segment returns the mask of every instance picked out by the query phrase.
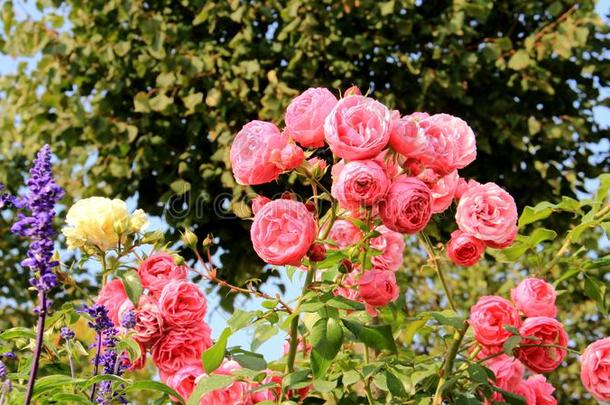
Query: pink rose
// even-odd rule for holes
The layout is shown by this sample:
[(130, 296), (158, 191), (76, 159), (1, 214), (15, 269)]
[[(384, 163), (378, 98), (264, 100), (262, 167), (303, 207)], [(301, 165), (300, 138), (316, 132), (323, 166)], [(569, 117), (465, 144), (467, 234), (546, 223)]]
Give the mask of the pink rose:
[(534, 393), (535, 397), (534, 401), (530, 404), (537, 405), (556, 405), (557, 401), (552, 395), (555, 389), (552, 385), (548, 383), (545, 377), (539, 374), (530, 376), (525, 383), (531, 388)]
[(401, 171), (401, 167), (400, 163), (402, 159), (399, 155), (389, 153), (390, 149), (385, 149), (376, 156), (372, 160), (378, 163), (385, 171), (387, 176), (390, 180), (394, 178), (399, 175)]
[(543, 280), (535, 278), (526, 278), (515, 288), (511, 290), (511, 298), (517, 309), (521, 311), (527, 317), (541, 316), (556, 317), (557, 309), (555, 304), (556, 296), (556, 291), (552, 285)]
[(394, 273), (395, 272), (373, 269), (363, 274), (358, 281), (360, 299), (368, 306), (375, 308), (376, 307), (381, 307), (393, 302), (398, 298), (399, 291)]
[(163, 316), (155, 300), (147, 296), (142, 296), (139, 303), (138, 307), (135, 311), (136, 317), (136, 325), (134, 329), (134, 340), (135, 340), (146, 348), (149, 348), (156, 343), (157, 340), (161, 338), (164, 328)]
[(470, 310), (469, 322), (473, 329), (475, 339), (484, 346), (501, 346), (513, 334), (505, 329), (504, 326), (511, 326), (517, 328), (520, 326), (521, 322), (518, 311), (513, 307), (510, 301), (498, 296), (482, 296)]
[(283, 171), (293, 170), (298, 167), (304, 162), (305, 158), (303, 150), (294, 143), (288, 142), (281, 150), (277, 149), (271, 152), (271, 161)]
[(396, 110), (392, 112), (392, 117), (390, 133), (389, 144), (395, 151), (407, 158), (413, 159), (417, 159), (429, 152), (429, 145), (423, 128), (420, 127), (419, 123), (421, 120), (430, 117), (425, 113), (416, 113), (400, 117), (400, 112)]
[(610, 337), (595, 341), (587, 347), (580, 358), (581, 368), (581, 380), (585, 388), (599, 401), (607, 402), (610, 401)]
[(275, 384), (275, 386), (269, 386), (263, 389), (257, 389), (255, 386), (252, 394), (252, 399), (255, 404), (260, 402), (269, 401), (275, 402), (281, 398), (282, 390), (282, 377), (280, 373), (272, 370), (267, 369), (263, 371), (266, 373), (266, 377), (261, 381), (261, 385), (266, 385)]
[(259, 210), (266, 204), (271, 201), (270, 199), (266, 197), (261, 195), (257, 195), (252, 201), (251, 206), (252, 211), (255, 216)]
[(335, 155), (348, 160), (356, 160), (373, 158), (384, 149), (388, 142), (391, 116), (390, 112), (385, 106), (374, 99), (358, 95), (354, 95), (342, 99), (337, 103), (326, 119), (324, 127), (326, 141)]
[(521, 380), (517, 386), (510, 389), (508, 391), (518, 395), (522, 397), (527, 405), (537, 405), (536, 398), (536, 393), (533, 388), (533, 387), (528, 384), (525, 380)]
[(163, 336), (152, 347), (151, 352), (155, 365), (164, 373), (170, 374), (195, 361), (200, 361), (202, 353), (212, 345), (212, 341), (210, 336), (211, 332), (209, 327), (204, 321), (200, 325), (183, 328), (174, 328), (166, 330)]
[(108, 311), (108, 316), (117, 328), (120, 324), (119, 311), (126, 301), (130, 302), (121, 279), (114, 279), (106, 284), (101, 290), (96, 301), (96, 303), (104, 306)]
[(163, 382), (181, 395), (184, 399), (188, 399), (191, 395), (196, 386), (196, 381), (204, 372), (200, 360), (192, 363), (188, 364), (174, 372), (175, 373), (168, 374), (161, 372), (160, 377)]
[(163, 289), (160, 296), (158, 306), (163, 316), (164, 322), (167, 326), (187, 327), (190, 325), (197, 325), (203, 321), (207, 310), (207, 301), (203, 293), (196, 284), (182, 280), (173, 280), (166, 285)]
[(330, 239), (336, 244), (339, 249), (343, 249), (350, 246), (354, 245), (360, 241), (364, 236), (361, 230), (355, 225), (351, 221), (347, 220), (339, 219), (334, 222), (328, 235), (328, 239)]
[(551, 372), (559, 366), (567, 354), (567, 350), (560, 347), (567, 347), (568, 337), (563, 326), (560, 322), (553, 318), (542, 316), (526, 318), (519, 330), (521, 336), (528, 337), (534, 337), (535, 339), (524, 338), (520, 345), (516, 350), (516, 356), (531, 370), (538, 373), (542, 373)]
[(333, 108), (337, 103), (337, 99), (327, 88), (310, 88), (292, 100), (287, 108), (284, 119), (287, 133), (297, 142), (304, 147), (320, 147), (324, 146), (324, 123), (326, 118)]
[(308, 251), (316, 236), (316, 224), (311, 213), (303, 203), (284, 199), (272, 201), (263, 206), (255, 216), (251, 229), (251, 239), (256, 252), (266, 263), (277, 265), (299, 265), (303, 257)]
[(273, 123), (255, 120), (243, 126), (233, 141), (230, 152), (230, 158), (233, 175), (238, 183), (244, 185), (254, 185), (267, 183), (276, 179), (283, 170), (272, 160), (287, 145), (289, 138), (287, 134), (281, 132)]
[(450, 241), (447, 244), (447, 255), (452, 262), (458, 265), (467, 267), (476, 264), (483, 254), (485, 249), (485, 244), (476, 238), (457, 229), (456, 231), (452, 232)]
[(341, 162), (333, 166), (332, 174), (333, 179), (331, 191), (332, 195), (338, 200), (341, 207), (350, 210), (356, 210), (363, 207), (370, 207), (383, 198), (389, 186), (389, 182), (385, 170), (376, 162), (372, 160), (362, 160), (345, 163)]
[(420, 121), (419, 126), (424, 129), (428, 144), (431, 153), (426, 153), (420, 158), (425, 165), (440, 173), (446, 174), (458, 169), (463, 168), (475, 160), (476, 156), (476, 140), (473, 132), (466, 122), (459, 118), (446, 114), (436, 114)]
[[(249, 405), (254, 404), (250, 392), (251, 388), (249, 383), (239, 381), (235, 381), (228, 386), (205, 394), (200, 400), (199, 405), (217, 405), (221, 404), (242, 405)], [(241, 369), (241, 367), (237, 362), (225, 360), (219, 368), (213, 372), (213, 374), (224, 375), (231, 375), (237, 370)], [(203, 374), (196, 380), (197, 384), (202, 379), (206, 378), (207, 374)]]
[(469, 187), (462, 195), (459, 201), (455, 218), (460, 230), (488, 243), (503, 245), (511, 242), (515, 238), (517, 226), (517, 209), (513, 198), (505, 191), (494, 183), (488, 183), (481, 185), (469, 183)]
[(382, 225), (374, 229), (382, 234), (381, 235), (371, 239), (370, 242), (370, 247), (374, 249), (383, 252), (370, 258), (374, 268), (381, 270), (397, 271), (403, 263), (404, 257), (403, 253), (405, 245), (403, 234), (393, 231)]
[(153, 296), (158, 296), (166, 284), (172, 280), (186, 280), (188, 273), (188, 268), (185, 266), (177, 266), (173, 257), (166, 253), (156, 253), (145, 260), (141, 263), (138, 269), (138, 273), (141, 279), (142, 286), (150, 291)]
[(358, 302), (362, 302), (359, 292), (357, 288), (358, 284), (357, 276), (356, 275), (357, 271), (353, 271), (346, 276), (341, 285), (341, 286), (334, 289), (332, 293), (336, 296), (339, 295), (347, 299)]
[(379, 204), (381, 218), (385, 226), (394, 231), (411, 234), (418, 232), (424, 229), (428, 223), (432, 214), (431, 210), (432, 198), (429, 188), (419, 179), (402, 175), (395, 178), (388, 190), (384, 199)]
[(520, 361), (505, 355), (500, 355), (486, 361), (485, 364), (494, 374), (496, 378), (494, 383), (492, 382), (495, 386), (503, 390), (511, 391), (520, 384), (523, 379), (525, 370), (523, 365)]
[(443, 212), (450, 207), (453, 201), (456, 189), (457, 189), (459, 178), (457, 171), (454, 171), (450, 173), (434, 182), (430, 188), (432, 195), (432, 213), (439, 213)]

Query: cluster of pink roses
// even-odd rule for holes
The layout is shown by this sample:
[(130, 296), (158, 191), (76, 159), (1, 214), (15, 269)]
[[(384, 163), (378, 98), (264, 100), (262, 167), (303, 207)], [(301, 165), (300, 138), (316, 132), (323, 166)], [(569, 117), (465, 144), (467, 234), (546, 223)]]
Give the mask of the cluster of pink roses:
[[(174, 257), (166, 253), (157, 253), (144, 260), (137, 269), (142, 286), (145, 290), (136, 308), (130, 301), (121, 280), (115, 279), (105, 285), (98, 296), (97, 303), (105, 306), (109, 312), (109, 316), (115, 325), (120, 325), (122, 317), (129, 311), (134, 311), (136, 324), (133, 330), (133, 338), (141, 346), (142, 357), (132, 365), (132, 369), (142, 368), (145, 364), (147, 351), (150, 351), (154, 363), (159, 370), (161, 380), (186, 399), (191, 395), (199, 380), (205, 376), (201, 360), (202, 353), (212, 345), (211, 331), (204, 319), (207, 311), (207, 300), (197, 285), (187, 280), (189, 267), (177, 265)], [(276, 392), (268, 389), (252, 392), (256, 385), (240, 381), (236, 381), (227, 387), (205, 394), (200, 401), (201, 405), (225, 403), (249, 405), (267, 400), (275, 399)], [(241, 367), (234, 361), (226, 360), (214, 373), (222, 375), (230, 375)], [(278, 377), (269, 371), (269, 379)]]
[[(343, 280), (339, 293), (364, 302), (373, 314), (374, 308), (386, 305), (399, 296), (394, 273), (402, 264), (404, 247), (403, 234), (413, 234), (423, 230), (434, 215), (445, 211), (457, 200), (456, 222), (458, 226), (447, 246), (448, 257), (458, 265), (469, 266), (478, 261), (486, 246), (501, 248), (508, 246), (516, 236), (517, 209), (511, 196), (494, 183), (481, 184), (459, 178), (458, 171), (476, 159), (476, 140), (472, 130), (462, 119), (446, 114), (415, 113), (403, 116), (352, 87), (339, 100), (326, 88), (310, 88), (291, 101), (284, 116), (284, 131), (271, 122), (253, 121), (245, 125), (235, 137), (230, 153), (233, 174), (239, 184), (255, 185), (273, 181), (285, 171), (295, 170), (313, 181), (322, 177), (328, 166), (321, 150), (302, 150), (328, 146), (333, 156), (331, 194), (340, 208), (337, 220), (331, 219), (318, 224), (318, 207), (287, 199), (270, 200), (260, 196), (253, 201), (254, 220), (251, 229), (251, 240), (258, 255), (268, 264), (300, 266), (305, 255), (312, 262), (323, 260), (327, 249), (366, 249), (362, 244), (366, 232), (373, 230), (380, 234), (367, 242), (375, 253), (368, 256), (372, 263), (343, 263), (348, 270), (359, 269), (358, 275), (351, 274)], [(366, 230), (354, 224), (356, 218), (366, 220)]]
[[(560, 365), (567, 353), (568, 337), (562, 324), (555, 319), (557, 309), (555, 304), (556, 294), (554, 287), (543, 280), (535, 278), (527, 278), (511, 291), (512, 302), (498, 296), (484, 296), (471, 308), (469, 322), (474, 332), (474, 337), (481, 347), (480, 358), (491, 357), (485, 363), (495, 373), (496, 379), (494, 383), (498, 388), (521, 395), (525, 398), (528, 404), (555, 404), (556, 400), (551, 396), (554, 389), (541, 375), (537, 374), (524, 380), (525, 367), (534, 373), (549, 373)], [(514, 351), (515, 358), (502, 354), (504, 345), (513, 334), (517, 329), (521, 340)], [(497, 395), (492, 399), (501, 402), (501, 396)]]

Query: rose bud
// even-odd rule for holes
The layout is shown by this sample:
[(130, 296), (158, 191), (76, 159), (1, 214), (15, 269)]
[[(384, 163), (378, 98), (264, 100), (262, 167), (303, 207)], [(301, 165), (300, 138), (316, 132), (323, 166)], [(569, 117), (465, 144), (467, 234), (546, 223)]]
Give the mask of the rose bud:
[(310, 261), (315, 262), (319, 262), (325, 259), (326, 257), (326, 249), (323, 244), (318, 243), (314, 243), (310, 248), (308, 252), (308, 256)]

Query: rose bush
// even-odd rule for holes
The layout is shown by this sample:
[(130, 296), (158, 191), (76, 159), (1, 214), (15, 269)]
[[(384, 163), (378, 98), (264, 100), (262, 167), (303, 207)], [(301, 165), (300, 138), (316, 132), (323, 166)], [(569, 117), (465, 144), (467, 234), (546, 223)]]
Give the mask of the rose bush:
[[(524, 208), (520, 217), (511, 194), (496, 184), (463, 179), (458, 172), (476, 158), (475, 132), (461, 119), (445, 114), (415, 113), (403, 116), (351, 87), (338, 101), (330, 90), (316, 88), (296, 97), (286, 110), (285, 129), (266, 121), (248, 122), (236, 136), (230, 154), (235, 181), (248, 186), (276, 181), (282, 174), (311, 188), (311, 195), (264, 196), (264, 189), (252, 200), (250, 237), (255, 251), (273, 269), (302, 284), (302, 293), (293, 300), (268, 293), (254, 279), (235, 286), (222, 279), (212, 254), (213, 234), (200, 241), (189, 228), (177, 245), (154, 231), (145, 233), (146, 215), (139, 210), (130, 215), (124, 202), (94, 198), (80, 201), (68, 210), (63, 233), (70, 249), (78, 249), (81, 257), (73, 266), (93, 261), (100, 270), (98, 296), (90, 302), (75, 302), (53, 309), (52, 295), (57, 288), (76, 286), (68, 267), (53, 253), (55, 205), (63, 194), (51, 177), (50, 148), (43, 148), (36, 161), (24, 196), (0, 195), (0, 206), (20, 211), (12, 231), (30, 240), (30, 250), (22, 265), (32, 270), (31, 285), (38, 294), (36, 329), (20, 328), (0, 332), (0, 403), (125, 403), (141, 391), (157, 391), (155, 400), (188, 404), (379, 404), (383, 403), (480, 404), (503, 403), (536, 405), (557, 403), (553, 378), (544, 376), (579, 361), (563, 321), (570, 325), (568, 314), (558, 310), (559, 285), (578, 276), (584, 278), (584, 292), (605, 312), (605, 286), (595, 271), (608, 267), (608, 257), (587, 256), (584, 245), (567, 258), (566, 254), (586, 231), (608, 228), (610, 176), (600, 178), (600, 192), (581, 202), (569, 199)], [(473, 290), (458, 297), (451, 288), (458, 281), (446, 276), (445, 266), (469, 267), (469, 277), (487, 262), (513, 269), (517, 258), (553, 251), (549, 260), (532, 262), (533, 269), (517, 268), (517, 276), (495, 291)], [(215, 283), (227, 293), (248, 293), (261, 305), (259, 310), (235, 310), (223, 331), (212, 331), (206, 321), (208, 301), (199, 283)], [(599, 401), (610, 400), (607, 338), (591, 344), (581, 355), (581, 383)], [(543, 245), (559, 235), (536, 224), (558, 211), (571, 213), (582, 221), (569, 230), (558, 248)], [(411, 308), (406, 297), (423, 291), (413, 280), (427, 271), (438, 281), (422, 283), (424, 287), (442, 290), (442, 297), (427, 307)], [(287, 337), (283, 356), (270, 362), (255, 351), (277, 333)], [(229, 345), (230, 336), (246, 327), (254, 332), (250, 348)], [(450, 238), (438, 231), (437, 222), (455, 217)], [(191, 249), (198, 261), (186, 263), (176, 248)], [(568, 262), (569, 268), (554, 280), (549, 275)]]

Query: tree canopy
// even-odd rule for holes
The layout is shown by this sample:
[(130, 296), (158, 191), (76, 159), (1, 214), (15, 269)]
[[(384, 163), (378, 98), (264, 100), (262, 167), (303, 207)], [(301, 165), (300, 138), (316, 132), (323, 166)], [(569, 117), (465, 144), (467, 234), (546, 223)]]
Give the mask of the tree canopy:
[[(69, 196), (137, 197), (139, 207), (166, 220), (171, 232), (178, 232), (181, 225), (195, 227), (200, 236), (210, 233), (220, 238), (224, 276), (237, 283), (253, 277), (265, 277), (247, 238), (248, 223), (232, 215), (249, 216), (248, 197), (253, 191), (271, 196), (284, 187), (268, 186), (250, 188), (237, 185), (231, 175), (227, 153), (233, 136), (247, 121), (256, 118), (281, 122), (281, 114), (292, 97), (308, 87), (324, 86), (336, 89), (337, 94), (352, 84), (373, 92), (375, 97), (402, 111), (447, 112), (465, 119), (477, 134), (478, 158), (463, 174), (484, 181), (492, 180), (511, 190), (520, 208), (581, 190), (585, 180), (608, 170), (608, 153), (595, 146), (610, 133), (595, 122), (592, 109), (608, 103), (599, 94), (610, 78), (608, 27), (595, 12), (595, 1), (514, 1), (312, 0), (269, 1), (137, 0), (39, 0), (42, 18), (16, 18), (20, 11), (12, 1), (3, 2), (0, 52), (15, 57), (35, 57), (33, 68), (20, 62), (16, 74), (0, 76), (0, 181), (13, 189), (20, 183), (28, 160), (42, 143), (49, 142), (60, 161), (57, 176)], [(19, 303), (28, 293), (23, 287), (27, 281), (13, 259), (17, 241), (3, 237), (0, 258), (8, 288)]]

